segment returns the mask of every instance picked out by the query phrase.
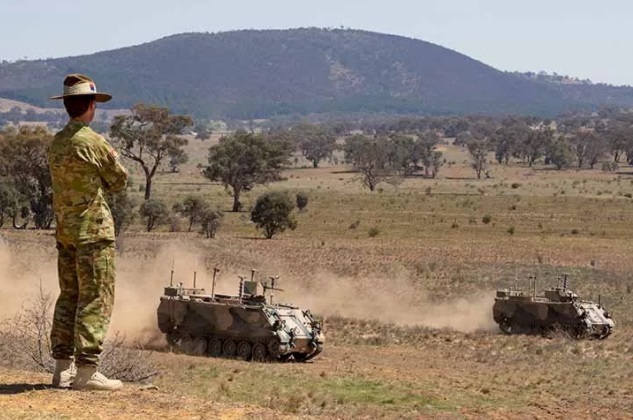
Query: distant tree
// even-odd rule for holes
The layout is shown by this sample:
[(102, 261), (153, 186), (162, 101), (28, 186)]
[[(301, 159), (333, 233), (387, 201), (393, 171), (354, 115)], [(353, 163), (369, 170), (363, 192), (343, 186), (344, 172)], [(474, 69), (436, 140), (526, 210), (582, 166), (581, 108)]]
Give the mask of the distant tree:
[(188, 155), (182, 150), (179, 150), (179, 153), (175, 153), (175, 154), (171, 156), (169, 162), (170, 170), (172, 173), (176, 173), (180, 171), (179, 170), (180, 165), (187, 163), (189, 159)]
[(602, 156), (606, 153), (607, 147), (603, 137), (598, 135), (593, 131), (586, 130), (581, 128), (572, 134), (569, 139), (570, 147), (576, 157), (578, 168), (582, 168), (585, 163), (592, 169)]
[(202, 228), (201, 232), (208, 238), (214, 238), (222, 222), (224, 215), (221, 211), (210, 208), (206, 208), (201, 212), (200, 216), (200, 221)]
[(435, 131), (426, 131), (418, 136), (418, 145), (416, 154), (413, 157), (417, 157), (418, 153), (424, 170), (424, 176), (426, 177), (435, 178), (439, 170), (443, 163), (442, 158), (442, 152), (436, 150), (437, 144), (439, 143), (440, 139)]
[(394, 168), (389, 166), (389, 143), (385, 137), (372, 138), (362, 135), (355, 135), (347, 138), (344, 148), (346, 161), (353, 165), (354, 169), (360, 174), (359, 181), (373, 192), (379, 183), (386, 181), (395, 174)]
[(212, 131), (209, 125), (206, 121), (199, 121), (194, 124), (193, 130), (195, 133), (195, 138), (203, 141), (208, 139), (211, 137)]
[(558, 136), (551, 142), (546, 151), (546, 163), (551, 163), (559, 170), (569, 168), (572, 164), (574, 160), (573, 152), (571, 150), (564, 136)]
[[(15, 209), (14, 216), (14, 223), (19, 215), (32, 214), (36, 229), (49, 229), (54, 219), (54, 215), (52, 207), (52, 183), (49, 169), (47, 153), (53, 137), (51, 133), (45, 128), (40, 126), (21, 126), (17, 128), (9, 127), (0, 132), (0, 175), (18, 194), (17, 202), (28, 204), (28, 211)], [(15, 227), (25, 227), (26, 225), (19, 226)]]
[(12, 218), (18, 213), (19, 197), (19, 192), (11, 185), (5, 181), (0, 180), (0, 228), (2, 228), (6, 219), (10, 217)]
[(544, 156), (546, 150), (553, 140), (554, 138), (554, 131), (548, 127), (539, 127), (541, 128), (531, 130), (528, 135), (520, 150), (519, 154), (525, 158), (530, 168), (539, 159)]
[(477, 138), (473, 137), (468, 141), (467, 146), (472, 162), (472, 167), (475, 171), (478, 179), (482, 178), (481, 177), (482, 173), (486, 173), (487, 165), (487, 157), (488, 153), (492, 150), (492, 145), (487, 138)]
[(519, 119), (512, 119), (508, 118), (503, 123), (501, 127), (497, 129), (493, 136), (493, 140), (496, 146), (495, 155), (498, 162), (508, 165), (509, 161), (512, 156), (516, 156), (519, 152), (521, 147), (525, 144), (529, 135), (530, 135), (531, 129), (525, 122)]
[(296, 194), (296, 205), (300, 212), (301, 211), (302, 211), (307, 207), (308, 203), (308, 198), (309, 200), (307, 193), (301, 191)]
[(212, 146), (209, 150), (209, 166), (205, 169), (204, 174), (210, 181), (220, 181), (233, 198), (233, 212), (240, 211), (240, 196), (243, 191), (249, 191), (256, 185), (281, 180), (281, 168), (288, 163), (291, 153), (291, 147), (286, 141), (270, 141), (260, 134), (249, 133), (242, 130), (221, 138), (219, 144)]
[(140, 214), (146, 221), (146, 228), (147, 232), (151, 232), (156, 226), (165, 222), (169, 216), (169, 212), (166, 205), (163, 201), (155, 199), (148, 199), (143, 202), (140, 208)]
[(182, 202), (174, 204), (173, 209), (175, 212), (180, 214), (188, 219), (189, 223), (188, 231), (191, 232), (194, 224), (202, 221), (203, 216), (210, 207), (210, 203), (203, 198), (202, 197), (190, 195), (185, 198)]
[(615, 163), (619, 163), (622, 157), (633, 145), (633, 124), (631, 121), (619, 120), (610, 120), (604, 129), (603, 134), (606, 140), (609, 150), (613, 156), (613, 160)]
[(175, 158), (176, 167), (183, 159), (184, 152), (181, 148), (187, 144), (187, 140), (178, 136), (184, 133), (185, 128), (191, 126), (193, 122), (189, 116), (181, 115), (171, 115), (168, 109), (144, 104), (138, 104), (131, 108), (131, 114), (115, 116), (110, 129), (110, 135), (114, 146), (118, 148), (122, 155), (140, 164), (145, 176), (145, 201), (151, 198), (152, 180), (157, 170), (166, 158)]
[(331, 157), (336, 147), (336, 137), (327, 129), (321, 126), (310, 124), (301, 124), (292, 128), (290, 134), (295, 139), (305, 158), (312, 162), (314, 168), (317, 168), (319, 163), (324, 159)]
[(298, 225), (292, 214), (294, 208), (294, 204), (287, 193), (278, 191), (273, 191), (264, 194), (258, 197), (255, 205), (251, 212), (251, 219), (256, 225), (258, 229), (262, 229), (266, 238), (271, 239), (275, 234), (280, 233), (288, 229), (294, 230)]
[(126, 230), (134, 221), (136, 214), (135, 210), (137, 202), (134, 198), (130, 196), (127, 189), (126, 189), (118, 193), (106, 193), (106, 200), (111, 210), (114, 222), (115, 236), (118, 236)]

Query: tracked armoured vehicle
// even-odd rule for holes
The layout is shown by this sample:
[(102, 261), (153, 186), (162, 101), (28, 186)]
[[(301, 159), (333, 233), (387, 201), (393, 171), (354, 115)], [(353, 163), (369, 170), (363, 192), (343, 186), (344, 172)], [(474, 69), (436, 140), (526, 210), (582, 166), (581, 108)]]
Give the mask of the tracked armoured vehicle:
[[(324, 340), (322, 325), (310, 312), (291, 305), (274, 303), (273, 291), (280, 290), (275, 286), (276, 277), (270, 277), (270, 283), (254, 281), (255, 269), (252, 273), (249, 281), (240, 276), (239, 291), (235, 296), (215, 294), (215, 280), (219, 270), (214, 269), (212, 293), (196, 287), (195, 273), (193, 288), (185, 288), (182, 283), (176, 286), (171, 282), (169, 287), (165, 287), (157, 312), (159, 329), (164, 333), (169, 344), (188, 354), (218, 357), (238, 357), (245, 360), (270, 361), (277, 360), (281, 361), (292, 360), (302, 362), (310, 360), (322, 352)], [(259, 285), (263, 286), (263, 294), (258, 293)]]
[(579, 299), (575, 293), (567, 289), (568, 278), (565, 274), (562, 279), (562, 286), (548, 289), (537, 295), (536, 290), (536, 279), (531, 277), (531, 291), (506, 289), (497, 291), (493, 308), (493, 316), (501, 331), (507, 334), (541, 334), (547, 336), (556, 331), (561, 331), (579, 339), (585, 338), (604, 339), (610, 335), (615, 323), (600, 302), (596, 303)]

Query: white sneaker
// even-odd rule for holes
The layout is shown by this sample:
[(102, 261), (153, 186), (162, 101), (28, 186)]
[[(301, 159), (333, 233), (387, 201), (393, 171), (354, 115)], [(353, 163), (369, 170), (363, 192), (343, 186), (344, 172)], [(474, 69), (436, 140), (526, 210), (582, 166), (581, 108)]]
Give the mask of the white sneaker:
[(52, 383), (53, 386), (59, 388), (70, 388), (77, 373), (75, 365), (73, 361), (69, 359), (60, 359), (56, 360)]
[(73, 390), (98, 390), (111, 391), (120, 389), (123, 387), (123, 383), (118, 380), (113, 380), (109, 379), (99, 372), (97, 370), (96, 366), (84, 366), (78, 368), (76, 376), (73, 385)]

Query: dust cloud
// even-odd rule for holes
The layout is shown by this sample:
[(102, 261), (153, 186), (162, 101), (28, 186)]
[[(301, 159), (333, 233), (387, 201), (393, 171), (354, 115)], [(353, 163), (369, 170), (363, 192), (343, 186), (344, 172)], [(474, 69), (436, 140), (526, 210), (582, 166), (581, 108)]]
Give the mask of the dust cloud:
[[(291, 303), (326, 317), (334, 315), (373, 320), (404, 325), (418, 325), (436, 328), (449, 328), (464, 332), (487, 330), (494, 326), (491, 314), (492, 292), (482, 292), (468, 298), (459, 298), (439, 303), (430, 298), (424, 290), (413, 283), (410, 274), (405, 270), (382, 277), (365, 278), (351, 277), (340, 277), (324, 271), (298, 276), (278, 262), (255, 257), (249, 262), (263, 269), (256, 275), (259, 280), (270, 274), (281, 275), (279, 286), (285, 291), (275, 293), (276, 302)], [(192, 287), (195, 271), (198, 287), (211, 290), (212, 269), (207, 255), (201, 250), (181, 242), (175, 242), (158, 248), (156, 252), (146, 254), (127, 250), (117, 257), (117, 278), (114, 311), (109, 334), (119, 332), (128, 340), (149, 344), (162, 342), (162, 336), (157, 328), (156, 311), (164, 287), (170, 283), (173, 269), (173, 284), (183, 283), (187, 287)], [(4, 292), (0, 294), (0, 318), (13, 314), (30, 298), (37, 295), (40, 285), (55, 299), (58, 293), (55, 254), (37, 264), (25, 264), (26, 255), (10, 248), (0, 237), (0, 286)], [(238, 289), (238, 274), (250, 276), (250, 268), (238, 265), (234, 258), (223, 261), (223, 267), (216, 284), (216, 293), (236, 294)]]
[(310, 309), (314, 312), (325, 316), (336, 315), (354, 318), (375, 320), (387, 323), (411, 326), (415, 325), (433, 328), (448, 328), (463, 332), (473, 332), (493, 329), (492, 308), (494, 293), (481, 291), (467, 298), (461, 297), (438, 302), (412, 283), (409, 277), (404, 274), (386, 279), (382, 277), (362, 278), (340, 277), (326, 273), (319, 273), (313, 277), (310, 292), (306, 293), (300, 285), (293, 286), (289, 295), (296, 304)]

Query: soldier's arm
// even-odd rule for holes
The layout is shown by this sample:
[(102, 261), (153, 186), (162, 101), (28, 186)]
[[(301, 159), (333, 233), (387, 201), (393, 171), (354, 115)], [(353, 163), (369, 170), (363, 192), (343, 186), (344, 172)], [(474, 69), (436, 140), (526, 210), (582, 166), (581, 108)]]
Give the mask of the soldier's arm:
[(128, 175), (126, 170), (120, 162), (119, 153), (103, 138), (100, 146), (99, 161), (99, 174), (103, 182), (106, 189), (110, 192), (118, 192), (123, 190), (126, 186)]

